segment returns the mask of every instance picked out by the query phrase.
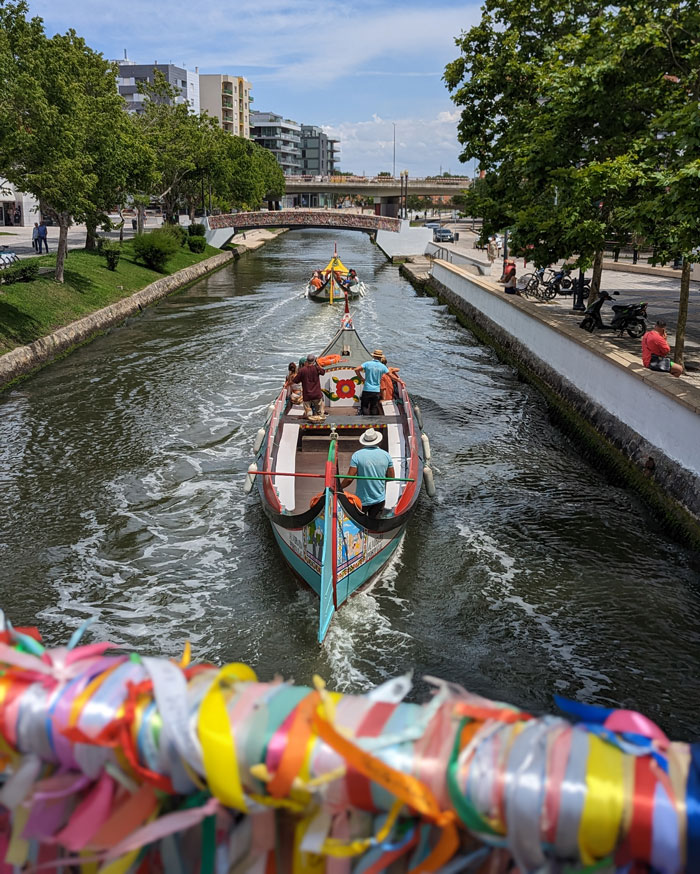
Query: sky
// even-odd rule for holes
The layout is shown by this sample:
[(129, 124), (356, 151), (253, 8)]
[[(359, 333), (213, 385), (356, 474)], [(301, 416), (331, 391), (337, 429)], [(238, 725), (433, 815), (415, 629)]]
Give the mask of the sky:
[(454, 39), (479, 21), (480, 3), (449, 0), (213, 0), (207, 3), (184, 0), (119, 0), (110, 4), (92, 0), (29, 0), (30, 13), (42, 17), (49, 35), (72, 28), (95, 50), (112, 59), (128, 58), (138, 63), (173, 63), (201, 73), (225, 73), (244, 76), (252, 83), (253, 109), (273, 112), (302, 123), (320, 125), (329, 135), (340, 140), (340, 168), (361, 174), (407, 170), (412, 177), (446, 172), (472, 174), (474, 164), (460, 164), (457, 126), (459, 114), (442, 79), (445, 65), (459, 56)]

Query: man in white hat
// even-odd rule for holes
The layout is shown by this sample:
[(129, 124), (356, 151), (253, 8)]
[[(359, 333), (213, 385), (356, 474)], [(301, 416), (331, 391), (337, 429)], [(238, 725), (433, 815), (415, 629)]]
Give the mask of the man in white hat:
[(361, 502), (363, 512), (372, 517), (378, 516), (385, 504), (385, 491), (386, 487), (385, 478), (391, 478), (395, 477), (393, 461), (389, 453), (379, 447), (382, 440), (382, 433), (374, 428), (370, 428), (364, 431), (359, 441), (362, 447), (352, 455), (347, 476), (373, 477), (370, 479), (344, 479), (340, 484), (340, 488), (344, 489), (354, 481), (355, 485), (355, 493)]

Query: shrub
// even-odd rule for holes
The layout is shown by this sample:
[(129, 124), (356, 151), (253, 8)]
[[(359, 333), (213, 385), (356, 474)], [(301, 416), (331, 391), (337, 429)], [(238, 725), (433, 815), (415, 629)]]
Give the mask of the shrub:
[(159, 230), (155, 230), (149, 233), (136, 236), (133, 240), (133, 246), (136, 258), (143, 261), (150, 268), (156, 270), (162, 270), (166, 262), (179, 248), (178, 239), (166, 228)]
[(188, 245), (191, 252), (199, 254), (204, 252), (206, 248), (206, 241), (204, 237), (200, 236), (191, 236), (188, 241)]
[(205, 237), (206, 233), (206, 228), (204, 224), (200, 223), (189, 224), (188, 229), (189, 235), (192, 237)]
[(180, 246), (184, 246), (189, 236), (185, 228), (177, 224), (169, 224), (164, 227), (163, 230), (174, 238)]
[(39, 265), (34, 261), (20, 261), (12, 264), (0, 270), (0, 282), (3, 284), (10, 284), (21, 281), (30, 282), (37, 278), (39, 270)]
[(108, 269), (115, 271), (121, 255), (121, 247), (117, 242), (108, 240), (103, 240), (100, 250), (101, 254), (106, 258)]

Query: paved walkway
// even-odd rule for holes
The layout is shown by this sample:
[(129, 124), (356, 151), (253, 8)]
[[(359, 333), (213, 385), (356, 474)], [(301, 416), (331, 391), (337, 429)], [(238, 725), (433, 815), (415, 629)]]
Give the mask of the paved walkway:
[[(601, 287), (610, 293), (618, 291), (620, 296), (615, 295), (615, 303), (648, 301), (648, 321), (651, 326), (659, 318), (667, 322), (669, 341), (672, 348), (675, 340), (675, 328), (679, 303), (680, 275), (673, 277), (608, 270), (603, 269)], [(685, 355), (686, 365), (691, 369), (686, 376), (700, 386), (700, 281), (691, 281)], [(454, 228), (460, 232), (460, 240), (454, 244), (440, 244), (478, 260), (483, 263), (489, 263), (485, 250), (473, 249), (475, 235), (470, 231), (456, 223)], [(640, 356), (639, 341), (628, 338), (619, 339), (608, 332), (596, 332), (602, 341), (618, 351), (628, 352), (632, 355)], [(567, 313), (580, 320), (581, 314), (572, 312), (572, 295), (558, 296), (553, 302), (532, 302), (537, 306), (543, 306)], [(496, 279), (501, 275), (502, 263), (497, 261), (492, 268), (491, 277)], [(603, 304), (603, 321), (609, 321), (612, 315), (611, 304)], [(517, 271), (519, 275), (532, 270), (532, 266), (524, 267), (522, 260), (517, 260)]]

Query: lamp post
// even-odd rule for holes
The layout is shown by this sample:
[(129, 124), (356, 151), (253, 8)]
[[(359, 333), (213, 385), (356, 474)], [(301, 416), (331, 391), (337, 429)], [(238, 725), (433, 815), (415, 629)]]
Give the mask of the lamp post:
[(402, 213), (402, 218), (407, 219), (407, 202), (408, 180), (408, 170), (404, 170), (400, 173), (401, 179), (400, 211)]
[(396, 124), (392, 122), (393, 126), (393, 163), (392, 178), (395, 178), (396, 154)]

